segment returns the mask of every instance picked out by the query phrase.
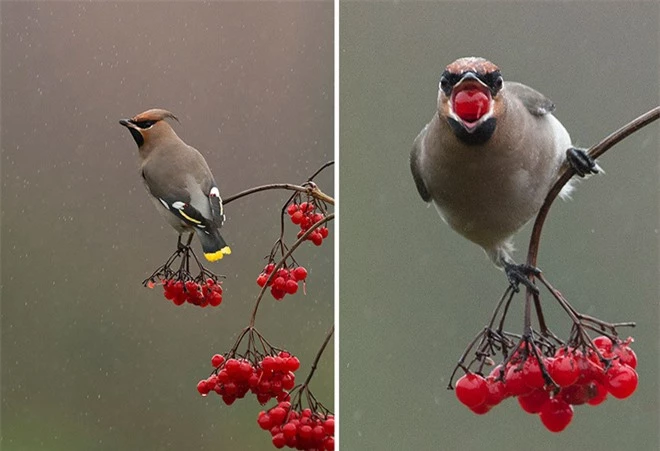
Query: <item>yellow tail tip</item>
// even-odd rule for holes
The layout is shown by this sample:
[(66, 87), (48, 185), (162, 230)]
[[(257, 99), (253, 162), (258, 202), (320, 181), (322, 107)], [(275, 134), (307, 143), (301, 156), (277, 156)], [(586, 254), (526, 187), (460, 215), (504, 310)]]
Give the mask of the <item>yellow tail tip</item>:
[(204, 253), (205, 258), (209, 261), (214, 262), (220, 260), (225, 256), (223, 255), (230, 255), (232, 250), (228, 247), (230, 246), (225, 246), (225, 247), (218, 251), (211, 253)]

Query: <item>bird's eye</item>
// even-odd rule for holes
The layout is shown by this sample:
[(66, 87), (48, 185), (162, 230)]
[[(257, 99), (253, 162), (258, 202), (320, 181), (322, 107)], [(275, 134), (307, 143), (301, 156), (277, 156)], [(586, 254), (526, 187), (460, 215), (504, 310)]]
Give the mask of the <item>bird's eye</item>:
[(502, 88), (503, 82), (503, 78), (500, 76), (495, 80), (494, 85), (494, 86), (496, 90), (500, 90)]
[(146, 129), (150, 127), (156, 123), (158, 121), (148, 120), (144, 120), (146, 121), (141, 121), (135, 122), (135, 125), (139, 127), (139, 128)]
[(447, 79), (444, 77), (442, 77), (440, 81), (440, 85), (441, 89), (445, 90), (449, 87), (449, 83)]
[(442, 76), (440, 80), (439, 87), (447, 96), (449, 96), (452, 88), (455, 83), (455, 81), (451, 80), (451, 74), (450, 74), (445, 71)]

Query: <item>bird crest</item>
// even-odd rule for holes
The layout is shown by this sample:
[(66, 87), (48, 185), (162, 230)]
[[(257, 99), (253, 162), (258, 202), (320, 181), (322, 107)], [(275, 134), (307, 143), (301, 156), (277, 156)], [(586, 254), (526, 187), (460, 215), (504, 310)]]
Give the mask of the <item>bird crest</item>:
[(156, 109), (150, 109), (141, 113), (140, 113), (132, 118), (132, 122), (151, 121), (159, 121), (168, 118), (175, 120), (179, 123), (179, 120), (174, 114), (167, 110), (155, 108)]
[(465, 57), (456, 60), (448, 65), (446, 69), (449, 73), (459, 74), (467, 72), (471, 72), (484, 74), (499, 71), (499, 67), (484, 58), (478, 57)]

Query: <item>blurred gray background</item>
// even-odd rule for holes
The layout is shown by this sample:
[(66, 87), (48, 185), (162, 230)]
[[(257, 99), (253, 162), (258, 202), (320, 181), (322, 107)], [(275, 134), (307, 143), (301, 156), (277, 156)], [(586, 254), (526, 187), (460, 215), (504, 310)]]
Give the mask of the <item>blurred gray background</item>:
[[(541, 245), (539, 265), (577, 309), (611, 321), (636, 320), (638, 328), (620, 333), (634, 335), (640, 381), (638, 391), (626, 401), (610, 399), (598, 407), (577, 407), (572, 424), (561, 435), (547, 432), (537, 417), (524, 413), (514, 400), (507, 400), (484, 416), (476, 416), (463, 407), (446, 388), (454, 364), (472, 337), (482, 328), (506, 285), (503, 275), (492, 266), (481, 249), (454, 233), (418, 196), (409, 171), (408, 155), (414, 138), (435, 112), (438, 79), (445, 66), (460, 56), (484, 56), (501, 67), (505, 79), (523, 82), (543, 92), (557, 104), (557, 114), (578, 146), (589, 146), (659, 103), (659, 6), (657, 2), (516, 2), (368, 3), (343, 1), (340, 6), (340, 196), (341, 200), (340, 287), (340, 396), (342, 449), (491, 450), (657, 450), (659, 415), (658, 217), (659, 195), (657, 122), (614, 148), (600, 160), (607, 173), (580, 184), (572, 202), (557, 202), (551, 211)], [(555, 332), (564, 334), (569, 320), (546, 295), (546, 318)], [(522, 301), (515, 302), (507, 329), (520, 332)], [(518, 235), (516, 258), (524, 259), (530, 226)]]
[[(333, 155), (333, 3), (315, 3), (121, 2), (27, 2), (2, 4), (1, 115), (2, 139), (2, 443), (2, 450), (133, 450), (272, 449), (269, 433), (259, 430), (256, 420), (261, 407), (252, 395), (227, 408), (217, 396), (199, 397), (195, 383), (210, 373), (210, 355), (227, 351), (247, 321), (258, 291), (255, 281), (279, 232), (279, 211), (289, 192), (271, 190), (229, 204), (223, 233), (234, 253), (209, 268), (227, 276), (223, 304), (218, 308), (176, 307), (162, 297), (162, 289), (148, 290), (139, 284), (173, 252), (177, 236), (154, 209), (139, 179), (137, 148), (129, 133), (117, 121), (153, 107), (168, 108), (182, 120), (173, 127), (184, 140), (199, 149), (207, 159), (224, 197), (257, 185), (275, 182), (301, 183)], [(268, 294), (255, 324), (268, 340), (297, 354), (303, 363), (297, 378), (302, 382), (333, 318), (333, 233), (321, 247), (303, 245), (297, 260), (309, 268), (307, 295), (296, 294), (277, 304)], [(328, 347), (311, 387), (318, 399), (333, 408), (333, 346)], [(334, 194), (332, 168), (316, 180), (327, 193)], [(288, 227), (288, 239), (295, 239), (295, 229)]]

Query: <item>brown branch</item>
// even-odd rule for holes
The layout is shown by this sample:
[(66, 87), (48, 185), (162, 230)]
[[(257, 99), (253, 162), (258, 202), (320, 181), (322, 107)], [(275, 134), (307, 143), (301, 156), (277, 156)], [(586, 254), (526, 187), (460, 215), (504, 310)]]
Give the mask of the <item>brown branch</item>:
[[(573, 169), (567, 166), (563, 171), (549, 192), (536, 218), (531, 235), (527, 259), (527, 264), (531, 266), (536, 267), (542, 229), (552, 204), (561, 190), (575, 173)], [(612, 147), (630, 135), (659, 118), (660, 118), (660, 106), (658, 106), (622, 127), (588, 150), (588, 154), (595, 159), (603, 154)], [(533, 280), (533, 275), (529, 277)]]
[(311, 369), (306, 379), (302, 385), (307, 387), (313, 376), (317, 368), (318, 363), (326, 347), (334, 333), (335, 328), (334, 323), (328, 331), (324, 341), (315, 358), (312, 364)]
[(275, 189), (284, 189), (306, 193), (312, 196), (322, 200), (334, 206), (334, 199), (321, 191), (316, 185), (312, 184), (308, 186), (303, 186), (285, 183), (275, 183), (273, 184), (268, 184), (255, 187), (248, 189), (223, 199), (223, 205), (226, 205), (235, 200), (257, 192)]

